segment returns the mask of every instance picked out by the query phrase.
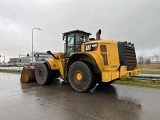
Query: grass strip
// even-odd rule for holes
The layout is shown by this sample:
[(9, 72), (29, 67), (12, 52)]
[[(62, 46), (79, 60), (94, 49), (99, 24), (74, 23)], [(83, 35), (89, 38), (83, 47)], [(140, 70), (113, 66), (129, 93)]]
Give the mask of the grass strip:
[(149, 71), (151, 70), (141, 70), (141, 74), (160, 74), (160, 71), (153, 70)]
[(144, 80), (138, 79), (126, 79), (124, 80), (118, 80), (114, 82), (114, 84), (118, 84), (131, 86), (135, 86), (149, 88), (153, 88), (160, 89), (160, 80), (146, 80), (142, 79)]
[(6, 69), (8, 70), (4, 69), (0, 69), (0, 72), (7, 73), (20, 74), (21, 74), (22, 71), (20, 70), (12, 70)]

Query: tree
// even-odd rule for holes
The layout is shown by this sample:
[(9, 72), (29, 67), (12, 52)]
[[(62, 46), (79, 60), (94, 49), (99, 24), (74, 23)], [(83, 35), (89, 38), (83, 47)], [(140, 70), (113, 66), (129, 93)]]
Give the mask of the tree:
[(160, 61), (160, 56), (156, 54), (155, 53), (154, 57), (156, 61)]
[(156, 61), (160, 61), (160, 50), (159, 52), (154, 54), (154, 58)]
[(151, 62), (151, 57), (149, 57), (145, 59), (145, 63), (148, 64), (152, 63)]
[(139, 64), (143, 64), (144, 62), (145, 61), (143, 56), (138, 56), (138, 62)]

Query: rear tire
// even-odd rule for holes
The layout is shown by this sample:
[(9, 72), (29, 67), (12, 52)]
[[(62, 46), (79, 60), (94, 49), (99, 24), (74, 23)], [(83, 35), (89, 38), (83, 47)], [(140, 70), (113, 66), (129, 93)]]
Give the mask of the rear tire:
[(70, 84), (74, 90), (81, 92), (86, 92), (90, 90), (95, 87), (96, 83), (96, 81), (94, 75), (93, 68), (92, 70), (92, 66), (91, 64), (87, 62), (78, 61), (74, 63), (70, 66), (68, 76)]
[(43, 85), (47, 85), (51, 84), (53, 80), (57, 77), (59, 77), (58, 71), (55, 71), (55, 72), (51, 70), (49, 70), (47, 66), (44, 64), (39, 64), (36, 66), (35, 75), (37, 83)]

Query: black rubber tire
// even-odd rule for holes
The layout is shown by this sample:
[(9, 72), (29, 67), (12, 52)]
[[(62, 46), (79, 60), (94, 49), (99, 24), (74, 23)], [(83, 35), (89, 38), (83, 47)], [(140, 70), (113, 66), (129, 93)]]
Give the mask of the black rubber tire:
[[(69, 81), (70, 84), (73, 89), (80, 92), (86, 92), (90, 90), (95, 87), (96, 83), (96, 80), (95, 79), (93, 70), (91, 64), (88, 63), (83, 61), (78, 61), (74, 63), (70, 66), (68, 75)], [(76, 74), (79, 73), (80, 73), (82, 77), (81, 76), (81, 80), (79, 80), (76, 78)]]
[(47, 66), (44, 64), (38, 64), (36, 67), (35, 74), (36, 80), (38, 84), (44, 85), (48, 85), (52, 83), (53, 81), (58, 75), (57, 73), (54, 73), (54, 71), (49, 70)]

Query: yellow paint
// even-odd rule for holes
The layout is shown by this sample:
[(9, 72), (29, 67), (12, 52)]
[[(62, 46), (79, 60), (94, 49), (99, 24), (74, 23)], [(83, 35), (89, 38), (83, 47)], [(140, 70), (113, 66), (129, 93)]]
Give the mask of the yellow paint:
[[(120, 63), (118, 50), (118, 46), (117, 41), (107, 40), (98, 40), (96, 41), (91, 41), (84, 44), (85, 43), (82, 43), (81, 48), (81, 52), (85, 52), (85, 44), (89, 44), (87, 45), (94, 43), (98, 43), (98, 49), (94, 51), (87, 51), (86, 53), (91, 55), (95, 61), (95, 63), (86, 55), (85, 54), (81, 55), (78, 56), (81, 56), (75, 59), (80, 60), (84, 60), (89, 62), (94, 65), (96, 63), (100, 70), (102, 79), (102, 82), (108, 82), (112, 80), (114, 80), (120, 78), (125, 78), (131, 76), (136, 75), (140, 73), (140, 70), (138, 66), (136, 66), (135, 70), (129, 71), (127, 71), (127, 67), (125, 66), (121, 66), (120, 68)], [(52, 71), (53, 70), (59, 70), (61, 74), (61, 77), (64, 78), (65, 61), (67, 62), (64, 57), (64, 54), (62, 53), (57, 53), (55, 56), (60, 59), (55, 59), (52, 57), (48, 59), (47, 60), (50, 65)], [(105, 51), (107, 52), (101, 52), (100, 49), (100, 45), (106, 45), (107, 50)], [(107, 55), (107, 65), (104, 64), (103, 56), (100, 54), (104, 54)], [(77, 80), (81, 80), (83, 76), (82, 77), (81, 73), (77, 73), (75, 77), (76, 77)], [(72, 56), (75, 53), (71, 53)]]
[(120, 71), (120, 78), (125, 78), (130, 76), (134, 76), (140, 74), (140, 68), (139, 70), (138, 65), (134, 70), (130, 71), (127, 71), (127, 67), (125, 66), (121, 66)]
[(127, 67), (125, 66), (121, 66), (120, 71), (120, 78), (122, 78), (126, 77), (127, 73)]
[(81, 73), (77, 72), (79, 73), (76, 73), (76, 78), (79, 82), (80, 81), (82, 80), (82, 76)]
[(55, 56), (59, 59), (55, 59), (52, 57), (48, 58), (47, 60), (51, 68), (51, 70), (59, 70), (61, 74), (61, 76), (64, 80), (64, 62), (65, 64), (64, 54), (62, 53), (57, 53)]
[(118, 78), (119, 78), (119, 71), (118, 70), (116, 71), (102, 71), (102, 82), (108, 82), (112, 80), (114, 80)]
[(109, 71), (102, 71), (102, 82), (108, 82), (112, 80), (111, 76), (111, 72)]

